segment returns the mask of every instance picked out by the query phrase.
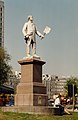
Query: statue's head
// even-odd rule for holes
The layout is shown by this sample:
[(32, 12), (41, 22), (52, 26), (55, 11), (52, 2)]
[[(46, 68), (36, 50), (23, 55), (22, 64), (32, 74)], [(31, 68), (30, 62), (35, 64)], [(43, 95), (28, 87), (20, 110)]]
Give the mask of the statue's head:
[(29, 15), (27, 19), (28, 19), (29, 22), (29, 20), (33, 21), (33, 16), (31, 15)]

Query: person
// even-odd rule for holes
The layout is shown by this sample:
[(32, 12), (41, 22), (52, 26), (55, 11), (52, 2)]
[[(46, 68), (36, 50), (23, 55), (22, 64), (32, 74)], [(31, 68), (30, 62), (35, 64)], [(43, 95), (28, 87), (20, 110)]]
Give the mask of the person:
[(54, 103), (55, 106), (60, 106), (60, 99), (59, 95), (57, 95)]
[(61, 102), (60, 95), (57, 95), (54, 103), (54, 107), (59, 107), (60, 111), (60, 114), (64, 114), (64, 108), (61, 104)]
[(38, 57), (36, 54), (36, 35), (37, 35), (42, 38), (41, 39), (45, 38), (44, 37), (44, 35), (43, 35), (37, 30), (36, 26), (33, 22), (33, 16), (29, 15), (28, 18), (28, 22), (25, 23), (22, 30), (24, 37), (25, 40), (27, 45), (26, 49), (26, 53), (27, 57), (31, 57), (31, 56), (30, 52), (32, 47), (32, 56), (37, 57)]

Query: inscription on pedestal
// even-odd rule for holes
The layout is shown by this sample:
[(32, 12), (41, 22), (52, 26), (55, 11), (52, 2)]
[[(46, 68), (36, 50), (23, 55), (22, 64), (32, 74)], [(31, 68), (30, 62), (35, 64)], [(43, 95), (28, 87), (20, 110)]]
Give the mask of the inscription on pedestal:
[(38, 105), (41, 105), (42, 103), (42, 97), (40, 96), (38, 96)]

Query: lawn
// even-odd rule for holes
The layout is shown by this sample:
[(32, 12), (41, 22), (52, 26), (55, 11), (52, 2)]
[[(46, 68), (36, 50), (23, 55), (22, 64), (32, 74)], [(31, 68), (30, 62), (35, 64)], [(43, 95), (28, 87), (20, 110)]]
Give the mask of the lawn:
[(64, 115), (60, 116), (54, 115), (32, 115), (24, 113), (18, 113), (6, 112), (2, 112), (0, 108), (0, 120), (78, 120), (78, 113), (73, 113), (70, 115)]

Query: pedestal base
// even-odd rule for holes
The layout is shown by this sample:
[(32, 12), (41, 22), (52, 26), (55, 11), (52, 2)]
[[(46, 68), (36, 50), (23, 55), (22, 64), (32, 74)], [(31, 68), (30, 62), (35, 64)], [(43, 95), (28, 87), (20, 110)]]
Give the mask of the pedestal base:
[(42, 65), (46, 64), (45, 63), (44, 61), (38, 60), (34, 58), (30, 59), (26, 59), (18, 61), (21, 66), (21, 80), (19, 84), (18, 83), (15, 97), (15, 106), (25, 105), (32, 106), (47, 106), (48, 104), (48, 97), (46, 93), (46, 87), (43, 83), (42, 85)]
[(2, 111), (7, 112), (17, 112), (22, 113), (35, 114), (52, 114), (52, 109), (50, 107), (46, 106), (15, 106), (13, 107), (2, 107)]
[(15, 106), (23, 105), (27, 105), (40, 106), (47, 106), (48, 104), (48, 98), (46, 92), (46, 87), (43, 85), (45, 84), (34, 82), (32, 83), (19, 83), (19, 85), (17, 87), (17, 94), (15, 96)]

